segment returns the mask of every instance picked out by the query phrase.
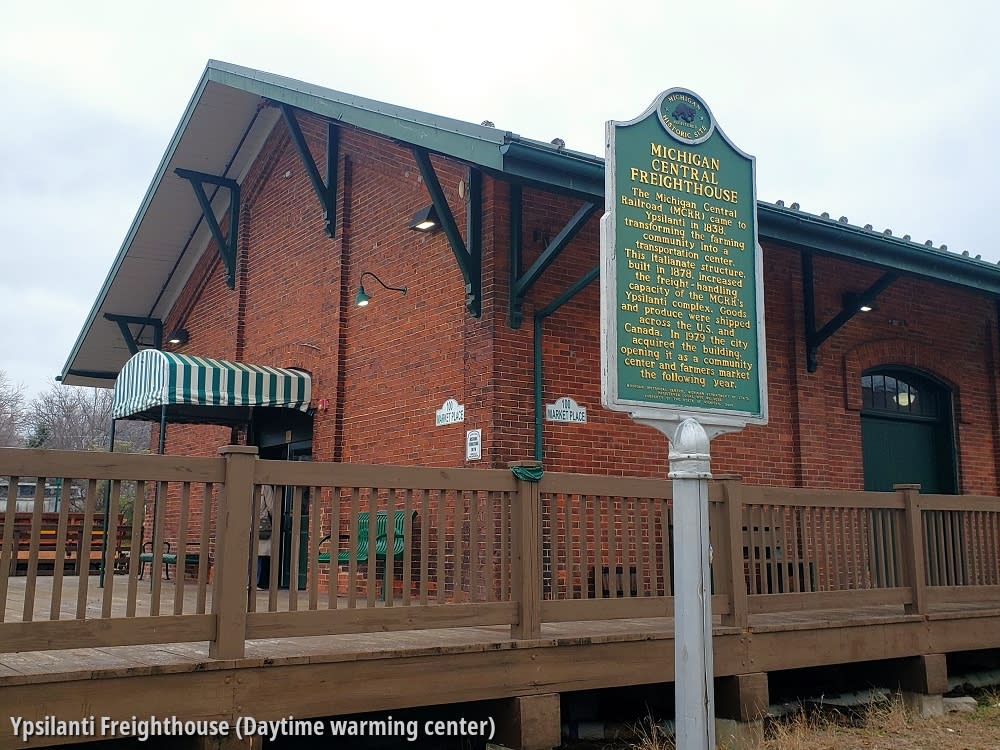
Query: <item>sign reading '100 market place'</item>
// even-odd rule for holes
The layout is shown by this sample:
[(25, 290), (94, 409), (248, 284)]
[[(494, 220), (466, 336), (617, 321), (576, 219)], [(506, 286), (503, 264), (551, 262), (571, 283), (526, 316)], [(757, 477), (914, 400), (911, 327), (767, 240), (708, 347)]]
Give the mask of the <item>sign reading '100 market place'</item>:
[(643, 115), (632, 121), (607, 123), (606, 214), (602, 221), (602, 387), (605, 407), (651, 418), (675, 419), (681, 415), (730, 424), (767, 423), (761, 257), (757, 240), (754, 159), (734, 146), (717, 126), (711, 112), (696, 94), (683, 89), (672, 89), (659, 95)]

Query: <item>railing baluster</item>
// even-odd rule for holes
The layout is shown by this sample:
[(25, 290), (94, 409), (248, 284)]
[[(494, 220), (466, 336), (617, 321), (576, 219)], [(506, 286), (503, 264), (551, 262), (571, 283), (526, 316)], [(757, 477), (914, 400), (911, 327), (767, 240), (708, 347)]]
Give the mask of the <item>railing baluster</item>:
[[(181, 486), (177, 534), (177, 564), (175, 568), (175, 586), (173, 608), (173, 615), (179, 615), (183, 613), (187, 547), (188, 519), (188, 512), (190, 497), (190, 482), (183, 482)], [(253, 586), (250, 590), (253, 599), (255, 599)], [(256, 545), (251, 545), (252, 553), (256, 551)]]
[[(106, 548), (102, 564), (104, 575), (104, 586), (102, 606), (102, 618), (112, 617), (114, 583), (114, 564), (117, 556), (118, 536), (117, 531), (121, 489), (121, 481), (115, 479), (111, 484), (108, 500), (108, 505), (105, 510), (104, 537)], [(65, 525), (61, 507), (60, 512), (60, 532), (57, 536), (58, 549), (63, 550), (65, 535)], [(60, 606), (57, 600), (57, 591), (61, 591), (61, 585), (53, 590), (53, 610), (52, 619), (57, 619)], [(60, 574), (60, 585), (61, 581), (62, 561), (57, 552), (56, 569), (55, 573)], [(69, 504), (66, 492), (60, 503)], [(64, 480), (64, 492), (69, 482)]]
[[(7, 501), (5, 501), (3, 539), (0, 549), (0, 621), (4, 623), (8, 588), (8, 580), (10, 576), (14, 575), (17, 562), (16, 540), (14, 534), (14, 529), (16, 517), (16, 501), (17, 489), (20, 477), (12, 474), (9, 478)], [(12, 493), (14, 497), (13, 502), (11, 498)]]
[(672, 514), (671, 501), (665, 500), (657, 500), (660, 512), (660, 525), (662, 553), (662, 568), (664, 595), (669, 597), (673, 596), (674, 588), (672, 581), (672, 542), (673, 536), (671, 518)]
[(303, 498), (303, 487), (296, 485), (292, 489), (291, 530), (290, 549), (288, 573), (288, 612), (294, 612), (298, 610), (298, 595), (299, 587), (301, 543), (301, 522)]
[(56, 539), (56, 550), (53, 573), (53, 588), (50, 612), (50, 620), (61, 620), (62, 594), (66, 551), (68, 519), (71, 500), (72, 479), (63, 478), (60, 493), (60, 503)]
[[(29, 555), (27, 563), (27, 568), (22, 620), (28, 622), (33, 620), (34, 604), (37, 576), (42, 513), (44, 504), (44, 492), (46, 477), (36, 477), (29, 545)], [(13, 493), (16, 499), (19, 489), (15, 486), (8, 489), (8, 498)]]
[(340, 547), (342, 488), (334, 486), (331, 490), (330, 496), (331, 500), (330, 507), (330, 525), (329, 529), (330, 537), (328, 547), (330, 558), (328, 573), (328, 609), (337, 609), (339, 605), (339, 563)]
[(347, 605), (350, 610), (357, 607), (357, 579), (358, 569), (357, 550), (359, 539), (360, 496), (358, 487), (352, 487), (351, 492), (351, 499), (349, 523), (348, 570), (348, 600)]
[(500, 528), (501, 564), (502, 568), (501, 581), (500, 600), (509, 602), (512, 598), (511, 572), (512, 568), (510, 544), (510, 510), (513, 494), (508, 492), (498, 493), (500, 504)]
[(162, 584), (162, 571), (163, 563), (161, 554), (165, 548), (163, 537), (163, 529), (164, 505), (166, 501), (168, 485), (162, 481), (157, 483), (155, 491), (156, 497), (154, 504), (153, 531), (153, 550), (151, 570), (151, 593), (149, 613), (152, 617), (159, 615)]
[(321, 505), (322, 487), (315, 486), (310, 488), (308, 497), (305, 501), (307, 505), (308, 522), (306, 560), (307, 577), (309, 594), (308, 610), (318, 610), (319, 588), (319, 566), (318, 562), (319, 548), (319, 540), (321, 536)]
[(409, 606), (411, 602), (412, 568), (413, 563), (412, 554), (414, 535), (412, 489), (406, 488), (404, 492), (404, 541), (402, 563), (402, 606)]
[(429, 494), (425, 488), (420, 490), (418, 505), (420, 506), (421, 531), (419, 565), (419, 600), (421, 605), (428, 605), (428, 597), (430, 570), (430, 556), (431, 510)]
[[(92, 542), (92, 535), (95, 509), (97, 504), (97, 479), (91, 479), (88, 483), (87, 494), (85, 500), (83, 525), (81, 529), (78, 550), (78, 591), (76, 619), (85, 619), (87, 611), (87, 601), (89, 578), (89, 552)], [(84, 548), (87, 550), (85, 565), (82, 560)]]
[(481, 571), (480, 567), (479, 544), (479, 525), (478, 520), (480, 499), (478, 491), (473, 490), (469, 492), (470, 507), (469, 518), (469, 587), (470, 591), (469, 602), (476, 602), (481, 601), (479, 591)]
[(436, 581), (437, 585), (436, 600), (438, 604), (443, 604), (445, 600), (446, 575), (445, 568), (445, 556), (448, 533), (446, 522), (446, 504), (445, 499), (447, 495), (446, 491), (436, 491), (438, 524), (436, 531), (437, 548), (436, 553)]
[(132, 527), (130, 541), (130, 552), (129, 571), (126, 604), (126, 617), (135, 617), (137, 604), (137, 588), (138, 576), (142, 568), (139, 558), (142, 550), (143, 540), (143, 524), (145, 516), (146, 492), (146, 480), (138, 480), (136, 484), (132, 515)]
[(395, 491), (389, 488), (386, 492), (386, 552), (384, 564), (383, 585), (383, 600), (386, 607), (392, 607), (394, 603), (395, 559), (394, 553), (395, 547), (395, 525), (394, 521), (395, 509)]
[[(196, 614), (202, 614), (206, 613), (210, 544), (210, 523), (213, 507), (217, 507), (217, 491), (215, 483), (205, 483), (203, 490), (201, 525), (199, 537), (199, 554)], [(274, 532), (272, 529), (272, 546)]]

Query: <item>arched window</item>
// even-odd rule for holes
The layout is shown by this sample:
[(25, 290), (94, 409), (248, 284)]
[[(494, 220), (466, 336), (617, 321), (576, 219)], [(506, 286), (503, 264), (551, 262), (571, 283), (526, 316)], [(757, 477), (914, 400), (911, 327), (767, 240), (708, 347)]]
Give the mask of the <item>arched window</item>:
[(926, 375), (896, 367), (880, 367), (865, 371), (861, 379), (862, 399), (861, 423), (865, 490), (888, 491), (896, 483), (918, 483), (925, 493), (954, 493), (957, 487), (956, 464), (952, 421), (951, 394), (949, 389)]

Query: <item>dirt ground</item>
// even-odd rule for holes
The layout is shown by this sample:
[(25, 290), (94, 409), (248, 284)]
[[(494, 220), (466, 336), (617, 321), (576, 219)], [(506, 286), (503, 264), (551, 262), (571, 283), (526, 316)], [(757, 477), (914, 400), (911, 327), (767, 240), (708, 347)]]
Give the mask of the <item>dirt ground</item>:
[[(816, 712), (768, 722), (762, 750), (1000, 750), (1000, 690), (991, 690), (976, 695), (979, 705), (975, 713), (946, 713), (943, 717), (923, 719), (907, 711), (898, 697), (856, 713)], [(647, 724), (633, 727), (634, 735), (630, 740), (594, 742), (563, 745), (568, 750), (675, 750), (672, 738), (659, 728)]]
[(1000, 691), (977, 696), (980, 702), (975, 713), (946, 713), (943, 717), (922, 719), (906, 711), (899, 701), (894, 701), (887, 706), (871, 708), (855, 723), (825, 717), (808, 719), (800, 716), (789, 723), (771, 725), (764, 750), (1000, 750)]

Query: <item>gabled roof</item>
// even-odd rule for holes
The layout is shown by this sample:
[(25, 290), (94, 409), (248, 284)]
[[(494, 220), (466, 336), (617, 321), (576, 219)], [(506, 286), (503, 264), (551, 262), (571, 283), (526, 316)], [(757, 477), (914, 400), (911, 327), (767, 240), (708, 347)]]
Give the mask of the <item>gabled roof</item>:
[[(280, 116), (275, 109), (262, 107), (263, 100), (281, 103), (480, 167), (489, 174), (598, 202), (604, 197), (604, 159), (503, 131), (371, 100), (260, 71), (210, 60), (160, 163), (137, 214), (62, 371), (63, 383), (108, 387), (131, 354), (115, 321), (104, 319), (106, 314), (163, 319), (174, 304), (210, 236), (190, 184), (173, 173), (176, 168), (194, 170), (241, 181)], [(760, 239), (812, 251), (837, 255), (954, 283), (993, 294), (1000, 294), (1000, 269), (995, 265), (778, 205), (758, 203), (758, 231)], [(228, 190), (210, 196), (218, 216), (227, 207)], [(149, 344), (153, 329), (136, 330), (140, 343)]]

